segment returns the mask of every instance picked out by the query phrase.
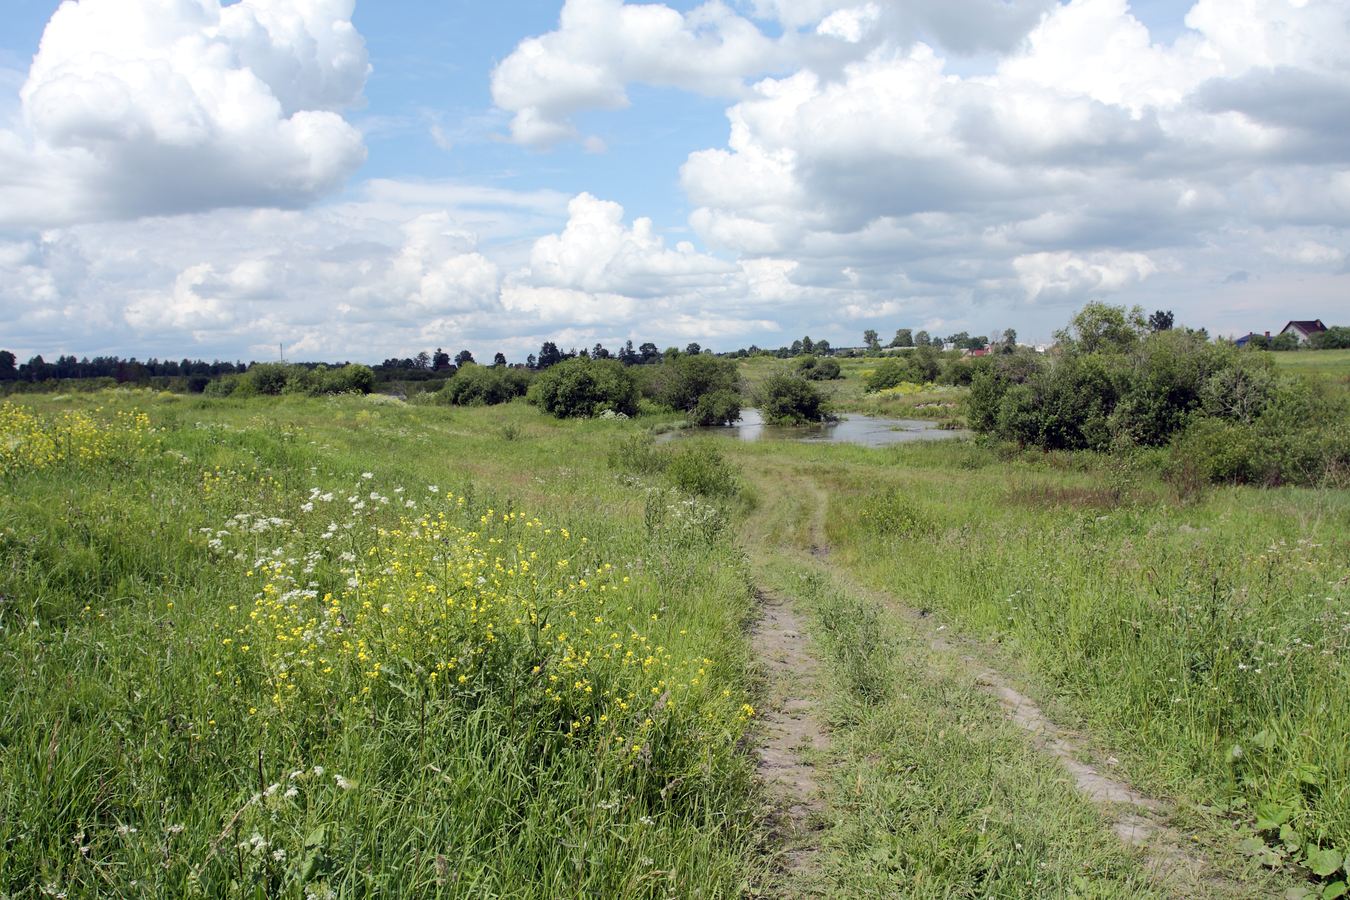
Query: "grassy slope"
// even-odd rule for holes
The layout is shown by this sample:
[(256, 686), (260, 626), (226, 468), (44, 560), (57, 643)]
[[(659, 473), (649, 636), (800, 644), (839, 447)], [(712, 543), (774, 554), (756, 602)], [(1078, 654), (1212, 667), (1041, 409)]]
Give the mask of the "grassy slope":
[[(957, 419), (961, 416), (965, 389), (940, 386), (910, 394), (887, 393), (883, 394), (866, 393), (866, 379), (882, 360), (874, 358), (838, 359), (842, 378), (835, 380), (815, 383), (838, 411), (857, 412), (884, 417), (929, 419), (938, 420)], [(774, 371), (793, 368), (793, 361), (766, 357), (756, 357), (740, 362), (740, 372), (749, 397), (753, 397), (758, 385)]]
[[(735, 751), (746, 649), (738, 635), (749, 601), (742, 565), (724, 538), (682, 543), (663, 531), (641, 489), (620, 483), (604, 464), (604, 449), (623, 423), (555, 423), (520, 404), (489, 410), (449, 411), (353, 399), (220, 402), (124, 395), (35, 401), (50, 409), (134, 403), (149, 411), (158, 431), (155, 448), (137, 460), (21, 474), (6, 483), (0, 499), (0, 843), (0, 893), (27, 897), (50, 885), (71, 895), (184, 895), (196, 884), (209, 895), (257, 889), (280, 895), (478, 895), (735, 896), (754, 875), (748, 855), (756, 839), (747, 759)], [(670, 752), (607, 751), (599, 737), (569, 738), (547, 711), (518, 719), (489, 679), (440, 692), (403, 673), (412, 664), (391, 653), (373, 695), (362, 696), (359, 675), (333, 684), (332, 696), (280, 707), (254, 664), (220, 636), (234, 634), (259, 585), (240, 571), (282, 539), (275, 533), (251, 535), (226, 521), (240, 511), (284, 517), (312, 539), (330, 521), (391, 525), (404, 496), (472, 525), (479, 509), (520, 509), (590, 539), (572, 561), (605, 560), (629, 577), (607, 628), (649, 638), (654, 651), (705, 668), (687, 711), (664, 709), (659, 696), (633, 704), (690, 735), (661, 735)], [(199, 528), (231, 530), (225, 550), (244, 544), (244, 561), (212, 551)], [(349, 491), (396, 497), (396, 504), (349, 513)], [(300, 508), (314, 487), (338, 493), (334, 503), (307, 514)], [(470, 515), (443, 503), (453, 492), (469, 498)], [(249, 799), (273, 783), (282, 786), (259, 802)], [(324, 562), (317, 577), (342, 585)], [(541, 543), (541, 567), (558, 562)]]
[(1239, 819), (1264, 802), (1288, 810), (1302, 835), (1336, 847), (1350, 846), (1350, 707), (1350, 677), (1343, 664), (1350, 630), (1345, 611), (1350, 574), (1350, 493), (1338, 491), (1215, 489), (1194, 505), (1179, 505), (1152, 476), (1115, 469), (1083, 457), (1028, 457), (1008, 463), (974, 446), (935, 444), (886, 449), (788, 450), (831, 492), (827, 529), (837, 563), (916, 608), (935, 610), (960, 630), (991, 639), (1024, 664), (1040, 692), (1119, 751), (1123, 771), (1147, 789), (1207, 806), (1240, 802)]

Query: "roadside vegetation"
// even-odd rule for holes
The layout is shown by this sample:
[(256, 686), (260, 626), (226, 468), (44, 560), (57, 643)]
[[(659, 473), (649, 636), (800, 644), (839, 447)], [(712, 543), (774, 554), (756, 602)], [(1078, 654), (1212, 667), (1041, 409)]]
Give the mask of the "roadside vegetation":
[[(203, 397), (123, 389), (0, 400), (0, 894), (12, 896), (782, 896), (1175, 896), (1064, 771), (1013, 724), (974, 674), (938, 651), (913, 622), (969, 640), (1124, 780), (1175, 803), (1175, 824), (1234, 895), (1346, 896), (1350, 847), (1350, 351), (1245, 351), (1133, 311), (1092, 305), (1072, 320), (1048, 355), (968, 337), (982, 356), (902, 344), (851, 359), (822, 357), (817, 342), (736, 363), (698, 351), (632, 351), (640, 362), (577, 354), (536, 371), (464, 359), (409, 400), (375, 392), (362, 367), (259, 365), (212, 380)], [(745, 633), (762, 590), (793, 604), (822, 666), (812, 700), (829, 730), (828, 748), (801, 751), (819, 773), (810, 850), (788, 866), (754, 753), (767, 697)], [(770, 423), (803, 424), (857, 411), (970, 424), (976, 438), (872, 448), (704, 438), (683, 426), (730, 423), (752, 402)]]
[[(736, 746), (753, 720), (739, 629), (750, 608), (743, 565), (731, 546), (722, 503), (677, 488), (685, 479), (620, 482), (604, 461), (614, 424), (550, 424), (521, 403), (459, 413), (349, 397), (239, 402), (122, 392), (0, 408), (5, 452), (0, 497), (0, 691), (0, 891), (13, 896), (582, 896), (737, 896), (753, 873), (750, 764)], [(488, 424), (504, 416), (517, 427), (512, 439)]]

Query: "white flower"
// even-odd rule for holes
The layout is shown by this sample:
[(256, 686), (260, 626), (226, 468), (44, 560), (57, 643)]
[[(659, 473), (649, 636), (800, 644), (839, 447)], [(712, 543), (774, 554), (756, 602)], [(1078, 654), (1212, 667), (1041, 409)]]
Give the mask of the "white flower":
[(334, 780), (337, 787), (342, 790), (349, 790), (354, 787), (354, 783), (340, 774), (334, 774)]
[(299, 792), (298, 788), (293, 785), (287, 789), (283, 795), (284, 799), (293, 800), (298, 796)]
[(286, 860), (286, 852), (284, 849), (278, 848), (271, 853), (273, 860), (280, 862)]
[(369, 480), (373, 478), (373, 473), (369, 472), (364, 472), (360, 475), (362, 479)]
[(317, 765), (313, 767), (313, 774), (317, 777), (321, 777), (325, 772), (324, 766)]
[(428, 490), (432, 493), (438, 493), (440, 489), (437, 485), (429, 485)]

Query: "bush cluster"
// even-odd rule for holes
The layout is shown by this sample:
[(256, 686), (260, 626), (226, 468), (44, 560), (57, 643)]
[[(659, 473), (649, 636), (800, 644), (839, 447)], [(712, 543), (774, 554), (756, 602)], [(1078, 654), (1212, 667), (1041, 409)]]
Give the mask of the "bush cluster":
[(607, 411), (631, 416), (637, 414), (639, 394), (637, 383), (630, 369), (616, 360), (577, 357), (552, 366), (535, 377), (526, 394), (530, 403), (558, 418), (587, 418), (597, 416)]
[(917, 347), (903, 356), (886, 359), (867, 377), (866, 386), (869, 393), (892, 388), (903, 383), (924, 384), (937, 381), (942, 371), (938, 353), (932, 347)]
[(796, 367), (798, 373), (809, 380), (820, 381), (839, 380), (842, 376), (840, 366), (837, 360), (826, 357), (806, 356), (797, 360)]
[(665, 448), (654, 446), (647, 435), (635, 434), (615, 443), (608, 452), (608, 462), (611, 468), (643, 475), (663, 474), (675, 488), (687, 494), (709, 497), (725, 498), (734, 496), (740, 492), (740, 482), (735, 470), (716, 447), (700, 442)]
[(1343, 403), (1317, 395), (1305, 381), (1277, 375), (1268, 356), (1209, 341), (1204, 333), (1182, 329), (1149, 332), (1122, 310), (1091, 304), (1059, 335), (1061, 353), (1051, 360), (1024, 353), (974, 360), (968, 416), (973, 429), (1016, 444), (1050, 450), (1104, 450), (1170, 446), (1174, 468), (1205, 480), (1263, 483), (1312, 483), (1344, 477), (1350, 452)]
[(236, 397), (273, 396), (283, 394), (303, 394), (313, 396), (329, 394), (354, 393), (367, 394), (372, 390), (375, 380), (374, 371), (365, 365), (351, 364), (337, 368), (279, 363), (259, 363), (251, 366), (245, 374), (220, 378), (203, 386), (203, 392), (209, 396), (232, 396)]
[(647, 375), (645, 390), (651, 399), (676, 411), (683, 412), (692, 424), (705, 426), (733, 424), (739, 418), (742, 404), (738, 370), (735, 361), (706, 354), (682, 354), (669, 359)]
[(830, 417), (829, 408), (822, 394), (812, 383), (802, 376), (785, 372), (778, 372), (768, 377), (760, 387), (758, 394), (758, 404), (765, 421), (771, 424), (792, 425), (820, 422)]
[(454, 376), (447, 380), (435, 396), (438, 403), (462, 406), (484, 406), (501, 404), (526, 394), (530, 383), (530, 376), (527, 370), (502, 366), (485, 367), (467, 363), (458, 369)]

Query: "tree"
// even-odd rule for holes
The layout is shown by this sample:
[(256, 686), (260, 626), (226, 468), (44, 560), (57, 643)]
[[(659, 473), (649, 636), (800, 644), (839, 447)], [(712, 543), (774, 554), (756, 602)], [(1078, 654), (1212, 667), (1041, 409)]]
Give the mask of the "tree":
[(693, 355), (697, 355), (701, 353), (702, 349), (700, 344), (696, 342), (691, 342), (686, 347), (684, 351), (686, 354)]
[(455, 357), (454, 360), (456, 366), (461, 367), (468, 363), (474, 363), (474, 359), (472, 354), (468, 349), (461, 350)]
[(494, 367), (503, 367), (507, 366), (507, 359), (503, 353), (499, 351), (494, 355), (493, 364)]
[(695, 411), (704, 395), (716, 393), (738, 394), (739, 372), (734, 361), (703, 354), (685, 354), (666, 363), (660, 370), (660, 385), (657, 392), (657, 399), (676, 410), (687, 412)]
[(815, 352), (816, 348), (815, 342), (811, 339), (809, 335), (805, 335), (802, 340), (802, 353), (811, 354)]
[[(1314, 349), (1350, 349), (1350, 327), (1344, 326), (1332, 326), (1325, 331), (1312, 335), (1311, 344)], [(4, 379), (3, 368), (3, 352), (0, 352), (0, 379)]]
[(635, 374), (616, 360), (594, 360), (586, 358), (573, 358), (553, 366), (536, 377), (527, 394), (528, 401), (558, 418), (591, 417), (606, 412), (620, 413), (631, 416), (636, 414), (639, 394)]
[(911, 329), (907, 328), (901, 328), (896, 330), (896, 334), (888, 346), (895, 348), (906, 348), (914, 346), (914, 338)]
[(829, 415), (823, 397), (814, 385), (801, 376), (780, 372), (770, 376), (761, 385), (758, 396), (758, 404), (766, 422), (773, 424), (800, 424), (821, 421)]
[(18, 371), (16, 365), (16, 357), (14, 353), (6, 350), (0, 350), (0, 381), (16, 380), (18, 377)]
[(420, 351), (415, 358), (415, 368), (422, 370), (429, 370), (432, 366), (432, 357), (425, 351)]
[(611, 358), (611, 352), (599, 342), (597, 342), (591, 352), (592, 359), (606, 359)]
[(868, 350), (878, 350), (881, 348), (878, 333), (875, 329), (866, 329), (863, 335), (864, 343)]
[(438, 347), (432, 357), (432, 367), (434, 371), (443, 371), (449, 368), (451, 364), (451, 356)]
[(661, 360), (662, 355), (657, 345), (651, 342), (644, 342), (639, 346), (638, 351), (640, 355), (640, 363), (645, 365), (655, 363)]
[(1108, 352), (1128, 352), (1136, 346), (1148, 327), (1141, 308), (1137, 306), (1129, 309), (1123, 306), (1114, 306), (1098, 301), (1092, 301), (1085, 305), (1071, 320), (1068, 326), (1055, 332), (1056, 341), (1066, 351), (1083, 353)]
[(551, 341), (545, 341), (541, 346), (537, 359), (537, 368), (541, 370), (547, 369), (562, 362), (564, 358), (563, 355), (555, 343)]
[(914, 337), (914, 346), (919, 347), (931, 346), (931, 340), (928, 332), (924, 330), (920, 330)]
[(1017, 343), (1017, 335), (1014, 329), (1010, 328), (1004, 330), (999, 341), (1001, 352), (1006, 353), (1012, 353), (1016, 351)]
[(1150, 315), (1148, 319), (1148, 326), (1152, 332), (1166, 331), (1172, 329), (1174, 322), (1174, 314), (1170, 311), (1157, 310)]

